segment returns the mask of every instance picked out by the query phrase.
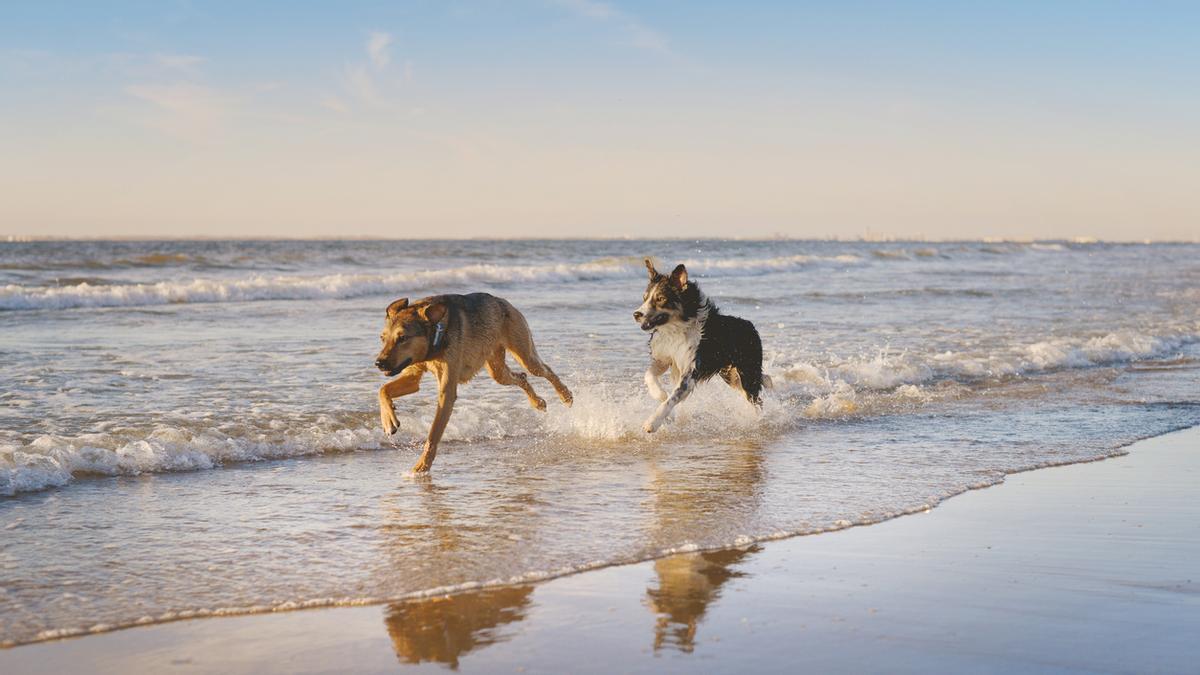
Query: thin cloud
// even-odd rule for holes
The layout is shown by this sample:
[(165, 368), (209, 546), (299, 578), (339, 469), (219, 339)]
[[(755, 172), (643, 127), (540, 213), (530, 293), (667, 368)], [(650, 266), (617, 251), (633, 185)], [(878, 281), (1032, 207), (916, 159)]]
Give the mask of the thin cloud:
[(191, 78), (200, 75), (204, 65), (208, 62), (207, 58), (197, 55), (166, 52), (112, 52), (101, 55), (87, 65), (99, 68), (104, 74), (132, 80), (160, 78)]
[(344, 114), (350, 112), (350, 108), (346, 104), (341, 98), (334, 96), (326, 96), (321, 99), (321, 105), (326, 108), (333, 111)]
[(200, 56), (184, 54), (158, 53), (151, 56), (151, 61), (163, 70), (172, 70), (191, 71), (207, 61), (205, 58)]
[[(380, 87), (389, 83), (388, 74), (384, 72), (391, 62), (391, 46), (395, 43), (392, 34), (381, 31), (371, 31), (367, 35), (363, 48), (368, 58), (366, 62), (347, 63), (342, 67), (339, 77), (343, 91), (341, 96), (326, 95), (320, 101), (321, 106), (340, 113), (350, 112), (353, 107), (363, 106), (368, 107), (381, 105), (385, 102)], [(412, 79), (412, 64), (406, 61), (403, 66), (402, 77), (406, 83)]]
[(343, 83), (348, 92), (357, 99), (366, 103), (377, 103), (379, 99), (378, 91), (374, 79), (365, 65), (346, 65), (343, 71)]
[(369, 33), (366, 45), (366, 50), (370, 58), (372, 64), (378, 69), (382, 69), (387, 66), (390, 61), (390, 47), (393, 43), (393, 38), (389, 33), (377, 31)]
[(587, 19), (613, 24), (625, 33), (631, 44), (635, 47), (667, 56), (675, 56), (665, 35), (645, 24), (635, 17), (608, 3), (595, 0), (550, 0), (551, 4), (559, 6)]
[(209, 136), (222, 127), (229, 114), (230, 101), (212, 88), (188, 83), (144, 84), (127, 86), (124, 90), (127, 94), (151, 107), (151, 114), (143, 119), (149, 125), (170, 134), (191, 139), (197, 139)]

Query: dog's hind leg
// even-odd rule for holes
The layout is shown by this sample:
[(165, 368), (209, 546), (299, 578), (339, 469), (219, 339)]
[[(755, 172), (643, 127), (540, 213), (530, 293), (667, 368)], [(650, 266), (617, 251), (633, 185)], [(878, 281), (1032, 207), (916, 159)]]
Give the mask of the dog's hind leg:
[(395, 414), (393, 399), (402, 396), (414, 393), (419, 390), (419, 383), (424, 371), (416, 367), (403, 372), (399, 377), (383, 385), (379, 391), (379, 400), (381, 423), (385, 432), (390, 435), (395, 433), (398, 428), (398, 420)]
[(565, 405), (570, 406), (574, 400), (570, 391), (561, 381), (548, 365), (543, 362), (538, 355), (527, 323), (520, 313), (513, 309), (506, 327), (505, 346), (514, 356), (517, 361), (532, 375), (544, 378), (551, 383), (558, 395)]
[(728, 366), (719, 371), (719, 375), (729, 386), (739, 390), (742, 389), (741, 380), (739, 373), (733, 366)]
[(736, 367), (735, 371), (738, 378), (737, 388), (741, 390), (749, 401), (760, 408), (762, 404), (761, 393), (764, 383), (764, 376), (761, 370), (761, 366), (746, 365)]
[(533, 375), (544, 378), (551, 383), (559, 397), (566, 406), (571, 406), (573, 402), (573, 396), (571, 392), (552, 370), (549, 366), (540, 360), (531, 343), (529, 352), (523, 353), (517, 350), (513, 351), (514, 357)]
[(746, 345), (734, 362), (733, 366), (739, 381), (738, 387), (752, 404), (761, 408), (762, 403), (761, 394), (765, 381), (769, 387), (770, 379), (763, 374), (762, 369), (763, 360), (761, 338), (752, 325), (747, 324), (748, 328), (745, 340)]
[(529, 382), (526, 374), (519, 372), (515, 373), (510, 370), (505, 360), (506, 351), (503, 346), (498, 346), (486, 363), (487, 370), (498, 384), (509, 386), (518, 386), (524, 391), (533, 407), (538, 410), (546, 410), (546, 401), (538, 396)]

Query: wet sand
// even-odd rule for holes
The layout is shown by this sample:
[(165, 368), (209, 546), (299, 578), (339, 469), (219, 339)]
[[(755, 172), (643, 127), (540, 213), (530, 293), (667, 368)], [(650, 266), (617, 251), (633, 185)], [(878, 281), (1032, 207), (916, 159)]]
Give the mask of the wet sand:
[(1012, 475), (1003, 485), (953, 498), (932, 511), (869, 526), (738, 549), (679, 555), (657, 561), (605, 569), (546, 582), (392, 605), (183, 621), (0, 651), (0, 673), (120, 672), (389, 672), (408, 666), (494, 672), (639, 672), (668, 670), (808, 672), (1196, 672), (1200, 656), (1200, 427), (1136, 443), (1126, 457)]

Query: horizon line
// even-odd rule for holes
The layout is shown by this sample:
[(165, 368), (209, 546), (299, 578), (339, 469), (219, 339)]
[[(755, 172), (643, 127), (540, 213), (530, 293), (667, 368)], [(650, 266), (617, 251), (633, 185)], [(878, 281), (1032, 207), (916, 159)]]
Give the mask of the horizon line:
[(674, 236), (641, 237), (633, 236), (558, 236), (554, 237), (522, 236), (497, 237), (483, 236), (437, 237), (316, 235), (304, 236), (241, 235), (237, 236), (215, 235), (108, 235), (86, 236), (54, 235), (0, 235), (0, 243), (71, 242), (129, 242), (276, 241), (280, 242), (355, 241), (625, 241), (736, 241), (759, 242), (784, 241), (808, 242), (873, 243), (950, 243), (1018, 244), (1051, 243), (1083, 245), (1096, 244), (1118, 244), (1139, 245), (1162, 244), (1200, 244), (1200, 236), (1190, 239), (1103, 239), (1087, 236), (1039, 238), (1015, 237), (938, 238), (918, 236), (885, 236), (863, 235), (851, 237), (796, 237), (781, 235), (754, 237), (731, 237), (709, 236), (696, 237)]

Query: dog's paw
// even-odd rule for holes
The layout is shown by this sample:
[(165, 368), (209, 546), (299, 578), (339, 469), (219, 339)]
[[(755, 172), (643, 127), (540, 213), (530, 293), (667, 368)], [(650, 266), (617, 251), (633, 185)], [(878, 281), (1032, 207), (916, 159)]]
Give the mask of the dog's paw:
[(381, 424), (384, 431), (387, 435), (391, 435), (395, 434), (399, 426), (394, 410), (383, 408), (385, 409), (381, 409)]
[(433, 455), (430, 453), (427, 445), (425, 450), (420, 456), (412, 469), (412, 473), (416, 475), (426, 474), (430, 471), (433, 461)]
[(539, 397), (535, 397), (535, 398), (531, 400), (531, 404), (535, 409), (540, 411), (545, 412), (547, 408), (547, 404), (545, 400)]
[(568, 391), (560, 392), (560, 397), (562, 401), (566, 407), (571, 407), (573, 403), (573, 395)]
[(662, 422), (655, 416), (645, 421), (642, 427), (643, 431), (647, 433), (653, 433), (660, 427)]

